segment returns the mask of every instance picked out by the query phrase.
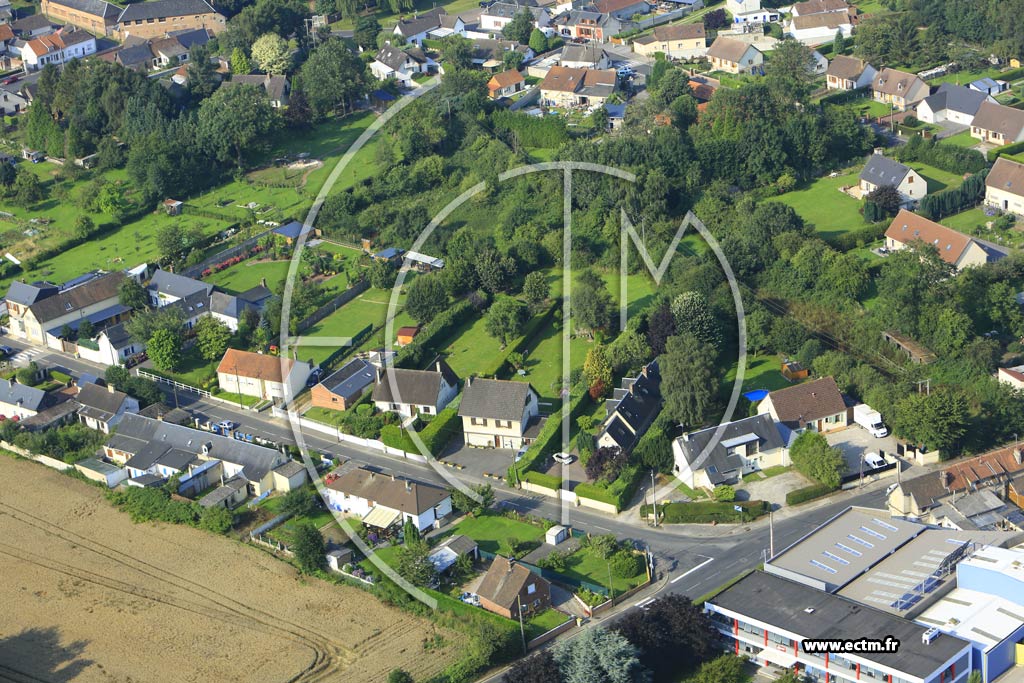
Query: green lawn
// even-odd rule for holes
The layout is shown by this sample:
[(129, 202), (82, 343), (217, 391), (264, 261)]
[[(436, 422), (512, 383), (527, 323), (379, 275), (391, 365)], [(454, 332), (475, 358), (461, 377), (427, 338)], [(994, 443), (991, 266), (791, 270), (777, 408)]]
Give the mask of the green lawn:
[[(562, 368), (562, 325), (553, 319), (550, 323), (541, 328), (526, 350), (525, 376), (516, 375), (513, 379), (530, 382), (544, 401), (552, 402), (552, 408), (561, 404), (559, 393), (563, 377)], [(570, 339), (570, 367), (581, 367), (592, 343), (580, 337)]]
[(228, 402), (238, 405), (251, 407), (262, 401), (259, 397), (228, 392), (215, 392), (215, 397)]
[(206, 277), (205, 281), (217, 286), (229, 293), (237, 295), (260, 284), (261, 280), (265, 279), (267, 287), (276, 294), (282, 294), (290, 263), (288, 260), (274, 261), (264, 261), (248, 260)]
[(976, 229), (982, 226), (993, 219), (985, 214), (981, 207), (972, 209), (950, 216), (942, 218), (939, 222), (947, 227), (969, 234), (974, 233)]
[(933, 166), (917, 162), (906, 164), (915, 170), (927, 181), (929, 194), (933, 194), (940, 191), (957, 187), (962, 183), (962, 176), (939, 169)]
[(488, 334), (486, 330), (486, 319), (483, 315), (466, 321), (454, 334), (452, 343), (444, 349), (445, 359), (459, 377), (464, 378), (474, 374), (483, 374), (483, 368), (492, 368), (496, 358), (505, 352), (500, 347), (498, 340)]
[(184, 351), (182, 360), (175, 372), (158, 371), (148, 367), (144, 369), (194, 387), (203, 388), (211, 379), (216, 378), (216, 369), (220, 360), (205, 361), (199, 354), (198, 347), (194, 345)]
[(971, 135), (969, 130), (965, 130), (957, 134), (949, 137), (941, 138), (940, 143), (969, 148), (979, 145), (980, 141), (973, 137)]
[(335, 426), (339, 425), (342, 419), (348, 412), (342, 411), (332, 410), (320, 407), (312, 407), (303, 414), (303, 416), (315, 421), (325, 424)]
[(481, 517), (468, 517), (450, 529), (453, 534), (465, 534), (477, 542), (481, 550), (493, 553), (508, 554), (506, 539), (515, 538), (520, 542), (543, 541), (545, 530), (538, 526), (493, 514), (488, 514)]
[(996, 66), (989, 67), (971, 71), (962, 71), (955, 73), (951, 73), (932, 79), (928, 79), (928, 84), (933, 87), (945, 83), (950, 83), (962, 85), (966, 85), (978, 79), (985, 78), (1002, 79), (1003, 68)]
[[(447, 13), (452, 15), (478, 8), (479, 4), (477, 0), (452, 0), (448, 2), (432, 2), (428, 0), (415, 0), (415, 12), (427, 12), (436, 6), (444, 7)], [(390, 10), (386, 3), (380, 3), (375, 10), (366, 14), (375, 16), (388, 34), (397, 22), (398, 16)], [(330, 25), (332, 30), (347, 29), (354, 29), (356, 20), (354, 17), (347, 17)], [(413, 12), (409, 11), (404, 16), (411, 17)]]
[(791, 206), (806, 222), (812, 224), (818, 234), (824, 239), (835, 238), (843, 234), (867, 229), (869, 225), (865, 223), (860, 213), (861, 202), (841, 192), (840, 187), (857, 185), (861, 167), (856, 170), (833, 178), (825, 177), (816, 180), (804, 187), (771, 199)]
[[(369, 325), (375, 327), (384, 324), (387, 314), (391, 291), (371, 288), (305, 332), (303, 336), (312, 337), (353, 337)], [(335, 351), (335, 347), (321, 346), (307, 344), (299, 356), (304, 359), (311, 358), (319, 364)], [(395, 328), (415, 324), (411, 317), (402, 311), (395, 318)], [(404, 305), (404, 293), (399, 298), (399, 306)]]
[[(781, 364), (781, 358), (776, 355), (762, 355), (750, 354), (747, 358), (747, 367), (744, 375), (743, 392), (760, 389), (772, 391), (783, 388), (791, 384), (780, 372)], [(725, 386), (730, 390), (736, 374), (735, 362), (726, 375)]]
[(551, 608), (550, 608), (532, 617), (525, 623), (526, 635), (527, 641), (535, 638), (561, 625), (570, 619), (568, 615)]
[[(609, 584), (609, 566), (606, 560), (593, 553), (590, 549), (583, 549), (569, 556), (566, 561), (566, 570), (561, 573), (568, 577), (590, 582), (607, 588)], [(616, 594), (624, 592), (641, 584), (646, 580), (646, 572), (632, 578), (624, 579), (616, 576), (613, 572), (610, 576), (612, 588)]]

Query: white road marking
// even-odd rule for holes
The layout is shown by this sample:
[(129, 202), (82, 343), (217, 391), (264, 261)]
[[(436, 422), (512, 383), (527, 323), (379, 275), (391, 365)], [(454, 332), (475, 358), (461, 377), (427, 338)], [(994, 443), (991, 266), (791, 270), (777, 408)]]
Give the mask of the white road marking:
[(634, 606), (638, 607), (642, 607), (654, 601), (656, 599), (652, 597), (645, 600), (643, 600), (634, 604)]
[(708, 558), (708, 559), (675, 578), (670, 581), (671, 584), (674, 584), (688, 575), (700, 569), (708, 564), (713, 561), (714, 558)]

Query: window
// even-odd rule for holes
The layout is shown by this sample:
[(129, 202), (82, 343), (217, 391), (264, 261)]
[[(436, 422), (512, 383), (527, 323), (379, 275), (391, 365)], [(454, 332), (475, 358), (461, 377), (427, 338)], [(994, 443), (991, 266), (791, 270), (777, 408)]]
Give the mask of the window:
[(338, 402), (338, 398), (336, 396), (332, 396), (331, 398), (331, 402), (333, 403), (337, 403)]
[(532, 583), (528, 585), (527, 590), (527, 594), (530, 595), (534, 594), (536, 591), (536, 585)]
[(479, 418), (471, 417), (471, 424), (475, 426), (487, 426), (487, 419), (483, 418)]

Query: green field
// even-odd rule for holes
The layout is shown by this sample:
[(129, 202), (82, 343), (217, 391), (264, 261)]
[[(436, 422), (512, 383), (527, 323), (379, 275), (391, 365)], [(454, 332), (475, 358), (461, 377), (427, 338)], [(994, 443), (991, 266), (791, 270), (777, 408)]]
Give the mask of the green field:
[(532, 617), (525, 623), (526, 635), (527, 641), (535, 638), (559, 626), (571, 618), (567, 615), (552, 608), (550, 608)]
[(236, 295), (259, 285), (261, 280), (265, 279), (267, 287), (276, 294), (282, 294), (290, 263), (288, 260), (272, 261), (262, 261), (250, 260), (238, 264), (219, 272), (210, 275), (204, 280), (230, 293)]
[(504, 354), (497, 339), (489, 335), (486, 331), (486, 318), (481, 315), (468, 321), (455, 332), (454, 339), (444, 350), (446, 361), (460, 378), (465, 378), (475, 374), (481, 374), (484, 367), (493, 367), (497, 356)]
[(970, 148), (980, 144), (980, 141), (970, 135), (970, 130), (965, 130), (953, 136), (939, 139), (941, 143), (968, 148)]
[[(424, 12), (429, 11), (436, 6), (445, 8), (446, 12), (452, 15), (478, 8), (479, 4), (477, 0), (453, 0), (449, 2), (432, 2), (428, 0), (415, 0), (415, 12)], [(393, 27), (397, 22), (398, 15), (390, 11), (386, 3), (381, 3), (372, 11), (361, 13), (367, 15), (376, 17), (386, 32), (390, 32)], [(355, 18), (347, 17), (330, 25), (332, 30), (351, 29), (355, 27)], [(408, 12), (404, 16), (411, 17), (414, 12)]]
[[(368, 326), (376, 327), (384, 324), (387, 314), (391, 291), (371, 288), (305, 332), (304, 337), (353, 337)], [(337, 349), (335, 347), (306, 344), (299, 354), (302, 359), (311, 359), (317, 363), (321, 363)], [(395, 328), (415, 324), (411, 317), (400, 311), (394, 321)], [(399, 297), (399, 306), (404, 305), (404, 294)]]
[(521, 542), (542, 541), (545, 532), (543, 528), (524, 522), (492, 514), (487, 514), (480, 517), (468, 517), (451, 528), (451, 533), (467, 535), (478, 543), (480, 549), (487, 552), (508, 554), (506, 539), (514, 538)]

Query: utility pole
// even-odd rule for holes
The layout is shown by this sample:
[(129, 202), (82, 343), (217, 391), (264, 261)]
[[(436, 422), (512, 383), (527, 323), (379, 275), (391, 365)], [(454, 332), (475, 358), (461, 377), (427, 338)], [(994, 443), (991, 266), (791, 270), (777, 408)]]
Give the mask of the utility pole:
[(527, 651), (527, 645), (525, 635), (525, 629), (523, 620), (521, 600), (521, 596), (517, 594), (517, 604), (519, 621), (520, 625), (523, 653), (525, 655)]
[(658, 527), (658, 512), (657, 507), (656, 486), (654, 470), (652, 467), (651, 472), (653, 509), (654, 527)]
[(770, 545), (769, 549), (770, 557), (774, 557), (774, 536), (773, 515), (773, 511), (770, 510), (769, 513), (770, 537)]

